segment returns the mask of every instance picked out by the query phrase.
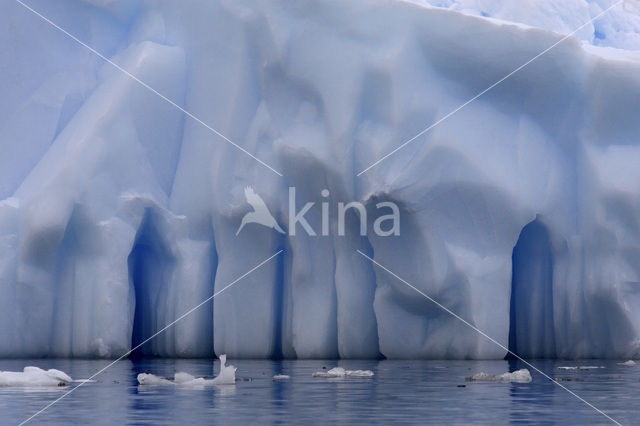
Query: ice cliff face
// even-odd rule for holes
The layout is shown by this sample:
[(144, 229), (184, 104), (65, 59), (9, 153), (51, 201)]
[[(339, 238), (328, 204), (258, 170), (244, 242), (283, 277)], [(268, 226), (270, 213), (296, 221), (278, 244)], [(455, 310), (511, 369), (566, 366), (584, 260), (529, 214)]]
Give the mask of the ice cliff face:
[[(0, 118), (0, 356), (118, 356), (282, 248), (280, 255), (143, 347), (142, 353), (169, 356), (291, 357), (502, 358), (503, 351), (357, 253), (359, 249), (479, 328), (525, 357), (640, 357), (640, 138), (640, 53), (593, 46), (571, 38), (377, 166), (357, 177), (357, 173), (563, 37), (557, 33), (400, 1), (231, 1), (199, 2), (94, 0), (59, 2), (31, 1), (29, 5), (283, 174), (282, 178), (19, 5), (9, 1), (0, 5), (2, 63)], [(243, 192), (247, 185), (256, 189), (282, 227), (289, 223), (288, 187), (296, 187), (298, 209), (308, 202), (317, 202), (306, 217), (316, 230), (321, 228), (320, 202), (363, 201), (373, 222), (376, 202), (391, 201), (401, 207), (401, 235), (381, 237), (370, 231), (362, 238), (357, 215), (348, 216), (345, 236), (286, 235), (254, 224), (235, 234), (248, 209)]]

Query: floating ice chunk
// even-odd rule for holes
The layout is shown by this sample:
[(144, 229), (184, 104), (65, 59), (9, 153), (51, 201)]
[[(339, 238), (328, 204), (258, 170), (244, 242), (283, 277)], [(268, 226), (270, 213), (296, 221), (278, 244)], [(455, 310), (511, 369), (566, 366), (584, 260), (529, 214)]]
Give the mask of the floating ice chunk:
[(375, 374), (369, 370), (346, 370), (340, 367), (336, 367), (331, 369), (327, 371), (322, 371), (314, 372), (312, 376), (315, 377), (333, 378), (354, 377), (371, 377)]
[(482, 372), (476, 374), (470, 377), (466, 377), (466, 381), (478, 381), (501, 382), (510, 382), (527, 383), (532, 381), (531, 375), (528, 369), (522, 369), (509, 373), (509, 372), (498, 375), (495, 375)]
[(64, 386), (73, 380), (65, 373), (59, 370), (53, 369), (45, 370), (32, 366), (28, 366), (23, 369), (23, 372), (0, 371), (0, 386)]
[[(179, 372), (175, 374), (174, 381), (175, 384), (183, 384), (192, 382), (196, 380), (198, 380), (193, 376), (187, 373), (183, 372)], [(202, 378), (200, 378), (200, 380), (205, 380)]]
[(166, 378), (159, 377), (152, 374), (144, 373), (140, 373), (137, 377), (138, 383), (141, 385), (173, 385), (174, 382)]
[(632, 360), (630, 360), (620, 363), (618, 363), (618, 365), (625, 366), (635, 366), (636, 364), (636, 362)]
[(606, 368), (603, 366), (559, 366), (558, 369), (563, 370), (586, 370), (601, 369)]
[(224, 355), (220, 355), (220, 360), (221, 364), (220, 371), (217, 377), (211, 380), (206, 384), (214, 384), (218, 385), (229, 384), (235, 384), (235, 373), (238, 369), (232, 365), (226, 366), (226, 354), (222, 354)]
[(235, 375), (237, 368), (232, 365), (226, 365), (226, 355), (221, 355), (220, 357), (221, 367), (218, 376), (213, 379), (197, 378), (185, 372), (177, 372), (173, 380), (146, 373), (140, 373), (137, 377), (138, 383), (141, 385), (170, 385), (193, 386), (223, 385), (234, 384), (236, 380)]
[(279, 375), (274, 375), (273, 378), (274, 381), (282, 380), (286, 380), (290, 379), (290, 377), (289, 375), (277, 374)]

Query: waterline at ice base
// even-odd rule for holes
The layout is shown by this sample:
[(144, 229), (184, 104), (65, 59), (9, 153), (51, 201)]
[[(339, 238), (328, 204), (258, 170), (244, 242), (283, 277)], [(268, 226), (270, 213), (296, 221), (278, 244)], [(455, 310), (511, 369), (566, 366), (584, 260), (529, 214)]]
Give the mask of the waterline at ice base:
[[(564, 16), (552, 1), (535, 0), (535, 13), (500, 2), (483, 9), (479, 1), (227, 1), (201, 2), (97, 0), (54, 2), (32, 0), (28, 5), (94, 50), (86, 48), (15, 1), (0, 4), (0, 54), (6, 56), (0, 86), (0, 357), (118, 358), (274, 254), (281, 253), (135, 351), (135, 355), (277, 359), (504, 359), (506, 351), (424, 296), (422, 292), (524, 358), (640, 358), (640, 6), (628, 0), (560, 43), (565, 36), (614, 2), (574, 0)], [(556, 46), (426, 132), (420, 133), (557, 42)]]

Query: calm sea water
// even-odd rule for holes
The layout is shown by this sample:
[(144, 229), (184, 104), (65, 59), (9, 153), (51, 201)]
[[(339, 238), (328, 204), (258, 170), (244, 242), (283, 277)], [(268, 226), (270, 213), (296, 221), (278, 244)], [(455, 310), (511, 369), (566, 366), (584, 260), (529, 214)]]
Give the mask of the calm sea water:
[[(467, 383), (464, 378), (478, 372), (501, 373), (523, 367), (518, 363), (503, 361), (273, 361), (230, 360), (238, 368), (237, 377), (251, 379), (234, 385), (194, 389), (179, 387), (138, 386), (136, 377), (141, 371), (172, 378), (175, 371), (184, 371), (197, 376), (213, 376), (219, 367), (218, 361), (202, 360), (168, 360), (147, 359), (121, 361), (97, 377), (97, 382), (84, 385), (34, 419), (33, 424), (201, 424), (360, 423), (505, 424), (509, 423), (562, 424), (611, 424), (606, 418), (539, 374), (533, 373), (533, 381), (527, 384), (505, 383)], [(640, 363), (634, 367), (619, 366), (616, 362), (591, 360), (582, 362), (534, 361), (535, 365), (579, 395), (623, 424), (640, 424)], [(0, 388), (0, 424), (17, 424), (77, 384), (68, 387), (51, 389)], [(20, 370), (27, 365), (64, 370), (75, 379), (86, 378), (109, 362), (99, 360), (1, 360), (0, 370)], [(324, 367), (328, 369), (339, 365), (348, 369), (369, 369), (375, 372), (374, 378), (325, 379), (312, 377), (312, 373)], [(559, 370), (557, 366), (598, 365), (606, 368), (594, 370)], [(291, 375), (291, 380), (274, 382), (272, 378), (276, 374)]]

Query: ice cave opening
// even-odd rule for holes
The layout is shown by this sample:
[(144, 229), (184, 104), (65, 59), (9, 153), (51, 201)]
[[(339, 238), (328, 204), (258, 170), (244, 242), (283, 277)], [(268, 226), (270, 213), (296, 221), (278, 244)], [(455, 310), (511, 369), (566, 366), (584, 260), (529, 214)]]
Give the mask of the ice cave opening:
[(525, 358), (554, 358), (556, 354), (553, 311), (553, 280), (554, 258), (549, 229), (537, 218), (524, 227), (521, 232), (512, 254), (512, 274), (510, 308), (509, 350), (514, 353)]
[[(166, 304), (167, 300), (167, 284), (174, 268), (175, 258), (157, 226), (157, 219), (152, 211), (148, 210), (137, 233), (132, 250), (128, 258), (129, 277), (135, 296), (134, 313), (131, 345), (133, 349), (159, 330), (162, 320), (159, 316), (163, 309), (157, 308)], [(131, 353), (131, 357), (148, 356), (158, 353), (157, 348), (166, 341), (168, 336), (159, 336)], [(168, 329), (166, 333), (172, 333)]]

